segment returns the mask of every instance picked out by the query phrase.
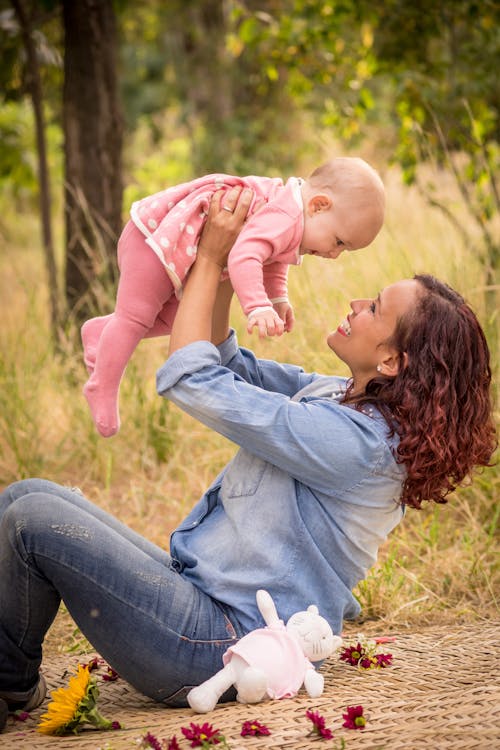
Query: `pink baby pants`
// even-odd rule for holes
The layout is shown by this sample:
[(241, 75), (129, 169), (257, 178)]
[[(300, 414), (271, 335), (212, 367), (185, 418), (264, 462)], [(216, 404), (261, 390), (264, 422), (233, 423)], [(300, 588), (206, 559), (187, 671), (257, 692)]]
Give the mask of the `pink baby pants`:
[(116, 433), (119, 428), (118, 397), (120, 383), (127, 364), (137, 345), (143, 338), (170, 334), (178, 304), (173, 285), (161, 262), (152, 249), (146, 244), (144, 234), (129, 220), (123, 231), (118, 243), (118, 264), (120, 273), (115, 312), (109, 315), (91, 319), (84, 324), (81, 332), (86, 366), (91, 375), (83, 389), (96, 426), (101, 436), (108, 437)]

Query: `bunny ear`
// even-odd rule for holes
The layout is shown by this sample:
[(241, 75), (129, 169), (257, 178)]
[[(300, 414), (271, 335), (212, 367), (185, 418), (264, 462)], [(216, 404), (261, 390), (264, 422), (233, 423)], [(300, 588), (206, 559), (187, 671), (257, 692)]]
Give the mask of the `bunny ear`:
[(307, 612), (318, 615), (319, 613), (318, 607), (315, 605), (311, 605), (307, 608)]
[(262, 589), (259, 589), (256, 594), (257, 605), (266, 624), (267, 625), (274, 624), (280, 621), (277, 612), (277, 611), (271, 596), (268, 592)]

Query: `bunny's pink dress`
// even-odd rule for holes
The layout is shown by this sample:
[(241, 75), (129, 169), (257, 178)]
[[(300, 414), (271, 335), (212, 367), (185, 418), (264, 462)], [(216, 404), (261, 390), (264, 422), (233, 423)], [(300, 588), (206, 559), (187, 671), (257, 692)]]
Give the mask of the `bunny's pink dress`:
[(304, 654), (297, 639), (288, 631), (282, 620), (278, 622), (252, 631), (227, 650), (223, 657), (224, 666), (230, 661), (233, 654), (238, 655), (246, 661), (249, 666), (260, 670), (267, 676), (267, 693), (271, 699), (289, 698), (295, 696), (304, 682), (306, 672), (314, 667), (310, 661)]

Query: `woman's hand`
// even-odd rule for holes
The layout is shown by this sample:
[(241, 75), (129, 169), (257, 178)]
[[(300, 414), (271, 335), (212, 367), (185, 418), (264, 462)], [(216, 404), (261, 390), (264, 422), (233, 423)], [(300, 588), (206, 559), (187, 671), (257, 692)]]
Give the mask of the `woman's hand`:
[(207, 220), (200, 239), (197, 256), (209, 259), (222, 269), (226, 267), (229, 253), (246, 219), (253, 195), (253, 191), (247, 188), (236, 187), (226, 191), (218, 190), (213, 196), (211, 201)]
[(233, 188), (227, 192), (219, 191), (214, 194), (210, 205), (208, 217), (198, 249), (197, 257), (188, 275), (171, 332), (169, 350), (170, 354), (191, 343), (202, 340), (219, 343), (227, 337), (228, 330), (229, 308), (232, 292), (230, 282), (224, 283), (222, 291), (220, 281), (221, 269), (225, 267), (228, 254), (244, 223), (254, 193), (247, 189)]

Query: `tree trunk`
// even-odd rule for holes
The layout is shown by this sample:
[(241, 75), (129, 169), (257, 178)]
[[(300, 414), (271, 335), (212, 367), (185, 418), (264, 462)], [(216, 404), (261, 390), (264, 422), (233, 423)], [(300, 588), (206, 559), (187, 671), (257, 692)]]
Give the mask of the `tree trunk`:
[(51, 209), (50, 180), (47, 159), (47, 152), (43, 106), (43, 98), (40, 71), (35, 45), (33, 39), (33, 30), (30, 17), (21, 0), (11, 0), (18, 20), (26, 54), (27, 86), (30, 96), (34, 113), (38, 161), (39, 191), (43, 246), (49, 291), (51, 329), (52, 337), (55, 343), (58, 341), (60, 317), (59, 306), (59, 295), (56, 263), (53, 244), (51, 224)]
[(66, 295), (69, 309), (77, 320), (82, 320), (103, 306), (102, 294), (116, 278), (116, 241), (121, 229), (122, 177), (121, 173), (122, 121), (116, 74), (117, 42), (116, 26), (112, 0), (63, 0), (63, 19), (65, 35), (64, 86), (63, 93), (63, 119), (65, 143)]

